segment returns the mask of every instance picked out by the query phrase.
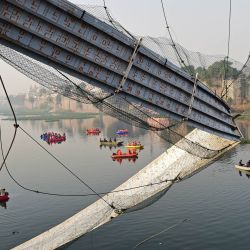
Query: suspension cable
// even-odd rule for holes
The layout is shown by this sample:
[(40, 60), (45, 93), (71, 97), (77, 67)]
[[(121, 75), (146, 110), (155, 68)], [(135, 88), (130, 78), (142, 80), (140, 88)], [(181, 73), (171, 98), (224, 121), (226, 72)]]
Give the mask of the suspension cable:
[(13, 137), (9, 147), (5, 156), (3, 159), (3, 161), (0, 167), (0, 171), (1, 171), (4, 165), (11, 150), (15, 140), (17, 132), (17, 129), (19, 125), (18, 126), (17, 121), (15, 113), (10, 100), (6, 89), (2, 78), (0, 74), (0, 80), (5, 93), (7, 99), (10, 106), (11, 110), (12, 111), (15, 122), (14, 127), (15, 128)]
[[(246, 61), (239, 72), (238, 73), (236, 79), (230, 83), (227, 87), (228, 90), (235, 82), (242, 73), (245, 68), (246, 68), (248, 63), (250, 59), (250, 54), (249, 54)], [(222, 99), (226, 94), (225, 90), (224, 88), (221, 96)]]
[[(118, 30), (116, 26), (115, 27), (115, 23), (116, 25), (117, 23), (111, 15), (108, 8), (106, 4), (106, 2), (107, 1), (103, 0), (103, 6), (105, 10), (105, 11), (110, 23), (111, 23), (116, 30)], [(136, 40), (135, 36), (133, 35), (119, 23), (118, 23), (121, 28), (132, 38), (135, 40)]]
[[(232, 0), (229, 0), (229, 10), (228, 31), (227, 48), (227, 55), (225, 59), (224, 66), (224, 82), (222, 91), (221, 95), (225, 96), (226, 94), (226, 98), (227, 100), (228, 88), (227, 82), (228, 78), (229, 62), (230, 45), (231, 33), (231, 20), (232, 4)], [(223, 95), (223, 92), (225, 88), (225, 94)]]
[(161, 4), (164, 17), (166, 26), (170, 39), (172, 43), (172, 45), (179, 59), (181, 64), (183, 65), (185, 69), (189, 71), (190, 75), (193, 75), (193, 73), (182, 58), (179, 51), (178, 50), (171, 33), (170, 28), (168, 23), (165, 9), (164, 5), (163, 0), (161, 0)]

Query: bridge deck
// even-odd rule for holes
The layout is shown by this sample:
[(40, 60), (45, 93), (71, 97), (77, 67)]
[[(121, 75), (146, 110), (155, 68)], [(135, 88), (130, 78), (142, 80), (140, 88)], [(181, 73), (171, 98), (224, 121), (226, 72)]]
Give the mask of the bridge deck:
[[(180, 121), (188, 116), (190, 125), (226, 138), (238, 140), (240, 136), (231, 116), (230, 109), (224, 101), (217, 96), (207, 87), (198, 80), (193, 102), (192, 95), (195, 83), (195, 79), (183, 72), (169, 61), (138, 43), (138, 41), (119, 31), (113, 27), (99, 20), (85, 11), (65, 0), (35, 0), (31, 1), (25, 0), (1, 0), (0, 5), (0, 43), (11, 46), (15, 46), (17, 50), (25, 49), (32, 53), (57, 63), (71, 71), (83, 75), (93, 85), (97, 83), (109, 88), (112, 92), (122, 86), (122, 92), (127, 98), (156, 112), (160, 115)], [(192, 111), (190, 114), (190, 105), (192, 101)]]

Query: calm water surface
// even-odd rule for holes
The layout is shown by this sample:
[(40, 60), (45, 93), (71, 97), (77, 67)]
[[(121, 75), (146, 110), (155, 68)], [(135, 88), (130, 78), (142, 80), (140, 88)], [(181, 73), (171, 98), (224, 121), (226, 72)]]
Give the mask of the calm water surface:
[[(240, 160), (247, 161), (250, 157), (250, 145), (241, 145), (226, 154), (207, 168), (194, 176), (173, 186), (163, 197), (149, 207), (127, 214), (92, 232), (71, 244), (67, 249), (133, 249), (138, 243), (146, 238), (178, 223), (188, 217), (189, 221), (180, 224), (136, 248), (139, 249), (249, 249), (249, 237), (250, 225), (248, 221), (250, 214), (250, 179), (243, 173), (239, 174), (234, 168), (234, 164)], [(116, 187), (140, 170), (148, 163), (159, 155), (168, 147), (167, 143), (148, 131), (130, 127), (121, 122), (105, 116), (99, 116), (93, 119), (79, 120), (67, 120), (50, 123), (42, 121), (25, 121), (20, 123), (30, 134), (39, 140), (40, 134), (49, 130), (65, 132), (67, 136), (67, 142), (56, 145), (49, 145), (41, 141), (43, 145), (98, 192), (108, 191)], [(96, 200), (95, 196), (85, 197), (57, 197), (34, 194), (21, 189), (8, 177), (6, 170), (3, 170), (0, 175), (0, 186), (6, 188), (9, 192), (11, 197), (6, 208), (0, 206), (0, 250), (9, 249), (29, 239), (59, 223)], [(80, 194), (91, 193), (88, 189), (66, 172), (60, 165), (19, 130), (15, 144), (7, 162), (10, 171), (19, 182), (28, 187), (47, 192), (54, 192), (70, 194)], [(111, 156), (116, 149), (99, 148), (99, 136), (88, 136), (84, 133), (85, 128), (100, 127), (104, 133), (100, 136), (112, 137), (117, 129), (129, 128), (129, 137), (121, 138), (126, 142), (132, 138), (139, 140), (145, 145), (145, 149), (141, 151), (136, 162), (124, 161), (120, 164), (112, 161)], [(4, 147), (6, 151), (13, 134), (12, 121), (1, 121)], [(250, 131), (250, 123), (240, 123), (241, 128), (247, 136)]]

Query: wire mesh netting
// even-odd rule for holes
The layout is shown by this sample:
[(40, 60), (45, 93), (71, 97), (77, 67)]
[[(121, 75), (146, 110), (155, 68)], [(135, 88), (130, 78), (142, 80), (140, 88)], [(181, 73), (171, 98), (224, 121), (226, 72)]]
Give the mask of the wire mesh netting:
[[(135, 101), (133, 102), (126, 99), (122, 92), (116, 93), (114, 88), (105, 86), (92, 79), (74, 72), (65, 72), (66, 69), (43, 58), (38, 59), (34, 59), (33, 55), (26, 51), (18, 52), (12, 48), (2, 44), (0, 48), (1, 58), (8, 63), (27, 76), (45, 87), (70, 98), (83, 103), (95, 105), (98, 109), (105, 113), (131, 124), (148, 130), (152, 130), (164, 139), (173, 144), (183, 139), (183, 143), (177, 145), (178, 147), (191, 154), (207, 159), (212, 158), (222, 150), (214, 150), (212, 146), (209, 148), (204, 147), (198, 143), (184, 138), (190, 130), (186, 129), (187, 125), (185, 121), (174, 122), (169, 118), (155, 112)], [(205, 56), (200, 53), (191, 52), (178, 45), (174, 44), (170, 39), (163, 38), (142, 37), (142, 46), (146, 47), (159, 61), (159, 56), (164, 61), (168, 60), (175, 64), (179, 65), (181, 69), (190, 73), (190, 68), (194, 73), (198, 70), (207, 69), (215, 63), (223, 59), (223, 56)], [(85, 10), (96, 17), (136, 40), (138, 37), (131, 34), (125, 28), (112, 18), (107, 8), (102, 6), (80, 6)], [(239, 79), (249, 68), (248, 62), (243, 66), (239, 63), (233, 60), (232, 65), (239, 69), (243, 67), (245, 70), (237, 70), (233, 72), (235, 80)], [(182, 66), (184, 60), (188, 66), (188, 69)]]
[[(169, 38), (163, 37), (156, 37), (144, 36), (142, 39), (142, 45), (152, 52), (152, 55), (156, 57), (159, 55), (163, 58), (164, 63), (166, 59), (178, 67), (182, 70), (189, 74), (194, 75), (198, 72), (198, 79), (210, 87), (216, 86), (219, 90), (219, 94), (227, 99), (226, 91), (230, 92), (234, 86), (234, 84), (240, 85), (242, 77), (250, 78), (250, 69), (249, 56), (244, 64), (231, 58), (228, 58), (228, 67), (227, 64), (227, 56), (223, 55), (208, 55), (198, 52), (194, 52), (187, 49)], [(140, 37), (127, 31), (121, 24), (112, 17), (110, 11), (107, 7), (91, 5), (78, 5), (83, 9), (104, 22), (111, 25), (118, 30), (131, 37), (138, 40)]]
[[(122, 93), (114, 93), (114, 89), (105, 89), (98, 87), (98, 83), (92, 81), (81, 75), (64, 72), (61, 69), (59, 65), (53, 64), (50, 62), (43, 63), (40, 61), (23, 54), (3, 45), (0, 45), (0, 57), (9, 64), (30, 78), (47, 88), (77, 101), (88, 104), (91, 103), (103, 112), (135, 126), (150, 130), (155, 132), (162, 138), (173, 144), (184, 138), (188, 131), (184, 125), (185, 121), (175, 123), (170, 119), (139, 105), (137, 102), (133, 103), (125, 98)], [(204, 147), (199, 144), (188, 139), (184, 139), (182, 144), (178, 145), (184, 150), (202, 158), (213, 158), (218, 152), (218, 150), (209, 149)]]

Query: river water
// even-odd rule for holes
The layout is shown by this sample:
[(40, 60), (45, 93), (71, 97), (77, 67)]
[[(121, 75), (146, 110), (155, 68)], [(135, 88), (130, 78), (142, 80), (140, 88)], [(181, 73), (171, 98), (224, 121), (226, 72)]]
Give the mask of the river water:
[[(147, 238), (164, 230), (164, 232), (140, 245), (136, 249), (249, 249), (249, 239), (248, 234), (250, 227), (248, 220), (250, 216), (250, 182), (249, 175), (234, 170), (234, 166), (241, 158), (245, 163), (250, 157), (250, 145), (245, 144), (233, 149), (207, 168), (190, 178), (174, 185), (163, 197), (151, 205), (141, 210), (124, 215), (79, 239), (67, 247), (67, 249), (132, 249), (139, 243)], [(43, 121), (23, 121), (19, 124), (42, 144), (47, 149), (98, 192), (110, 191), (126, 180), (163, 152), (169, 145), (151, 132), (129, 126), (112, 118), (105, 116), (98, 116), (94, 118), (81, 120), (65, 120), (51, 123)], [(0, 206), (0, 250), (9, 249), (31, 238), (57, 224), (84, 208), (96, 200), (96, 196), (82, 197), (59, 197), (43, 195), (26, 191), (17, 186), (10, 178), (4, 168), (0, 175), (0, 186), (5, 187), (10, 194), (10, 199), (7, 203)], [(87, 194), (91, 192), (65, 170), (51, 157), (22, 132), (19, 129), (14, 146), (7, 161), (7, 165), (14, 178), (27, 187), (46, 192), (69, 194)], [(136, 139), (141, 141), (145, 145), (145, 149), (139, 152), (139, 158), (134, 162), (125, 160), (121, 163), (112, 161), (111, 156), (116, 149), (100, 148), (99, 143), (100, 136), (113, 137), (116, 129), (128, 128), (130, 136), (121, 138), (125, 142)], [(67, 134), (67, 139), (65, 143), (49, 145), (40, 140), (40, 134), (48, 130)], [(5, 152), (11, 140), (13, 133), (13, 121), (1, 121), (3, 143)], [(98, 136), (89, 136), (85, 135), (85, 128), (98, 127), (102, 129), (102, 134)], [(239, 125), (246, 137), (250, 132), (250, 123), (242, 122)]]

